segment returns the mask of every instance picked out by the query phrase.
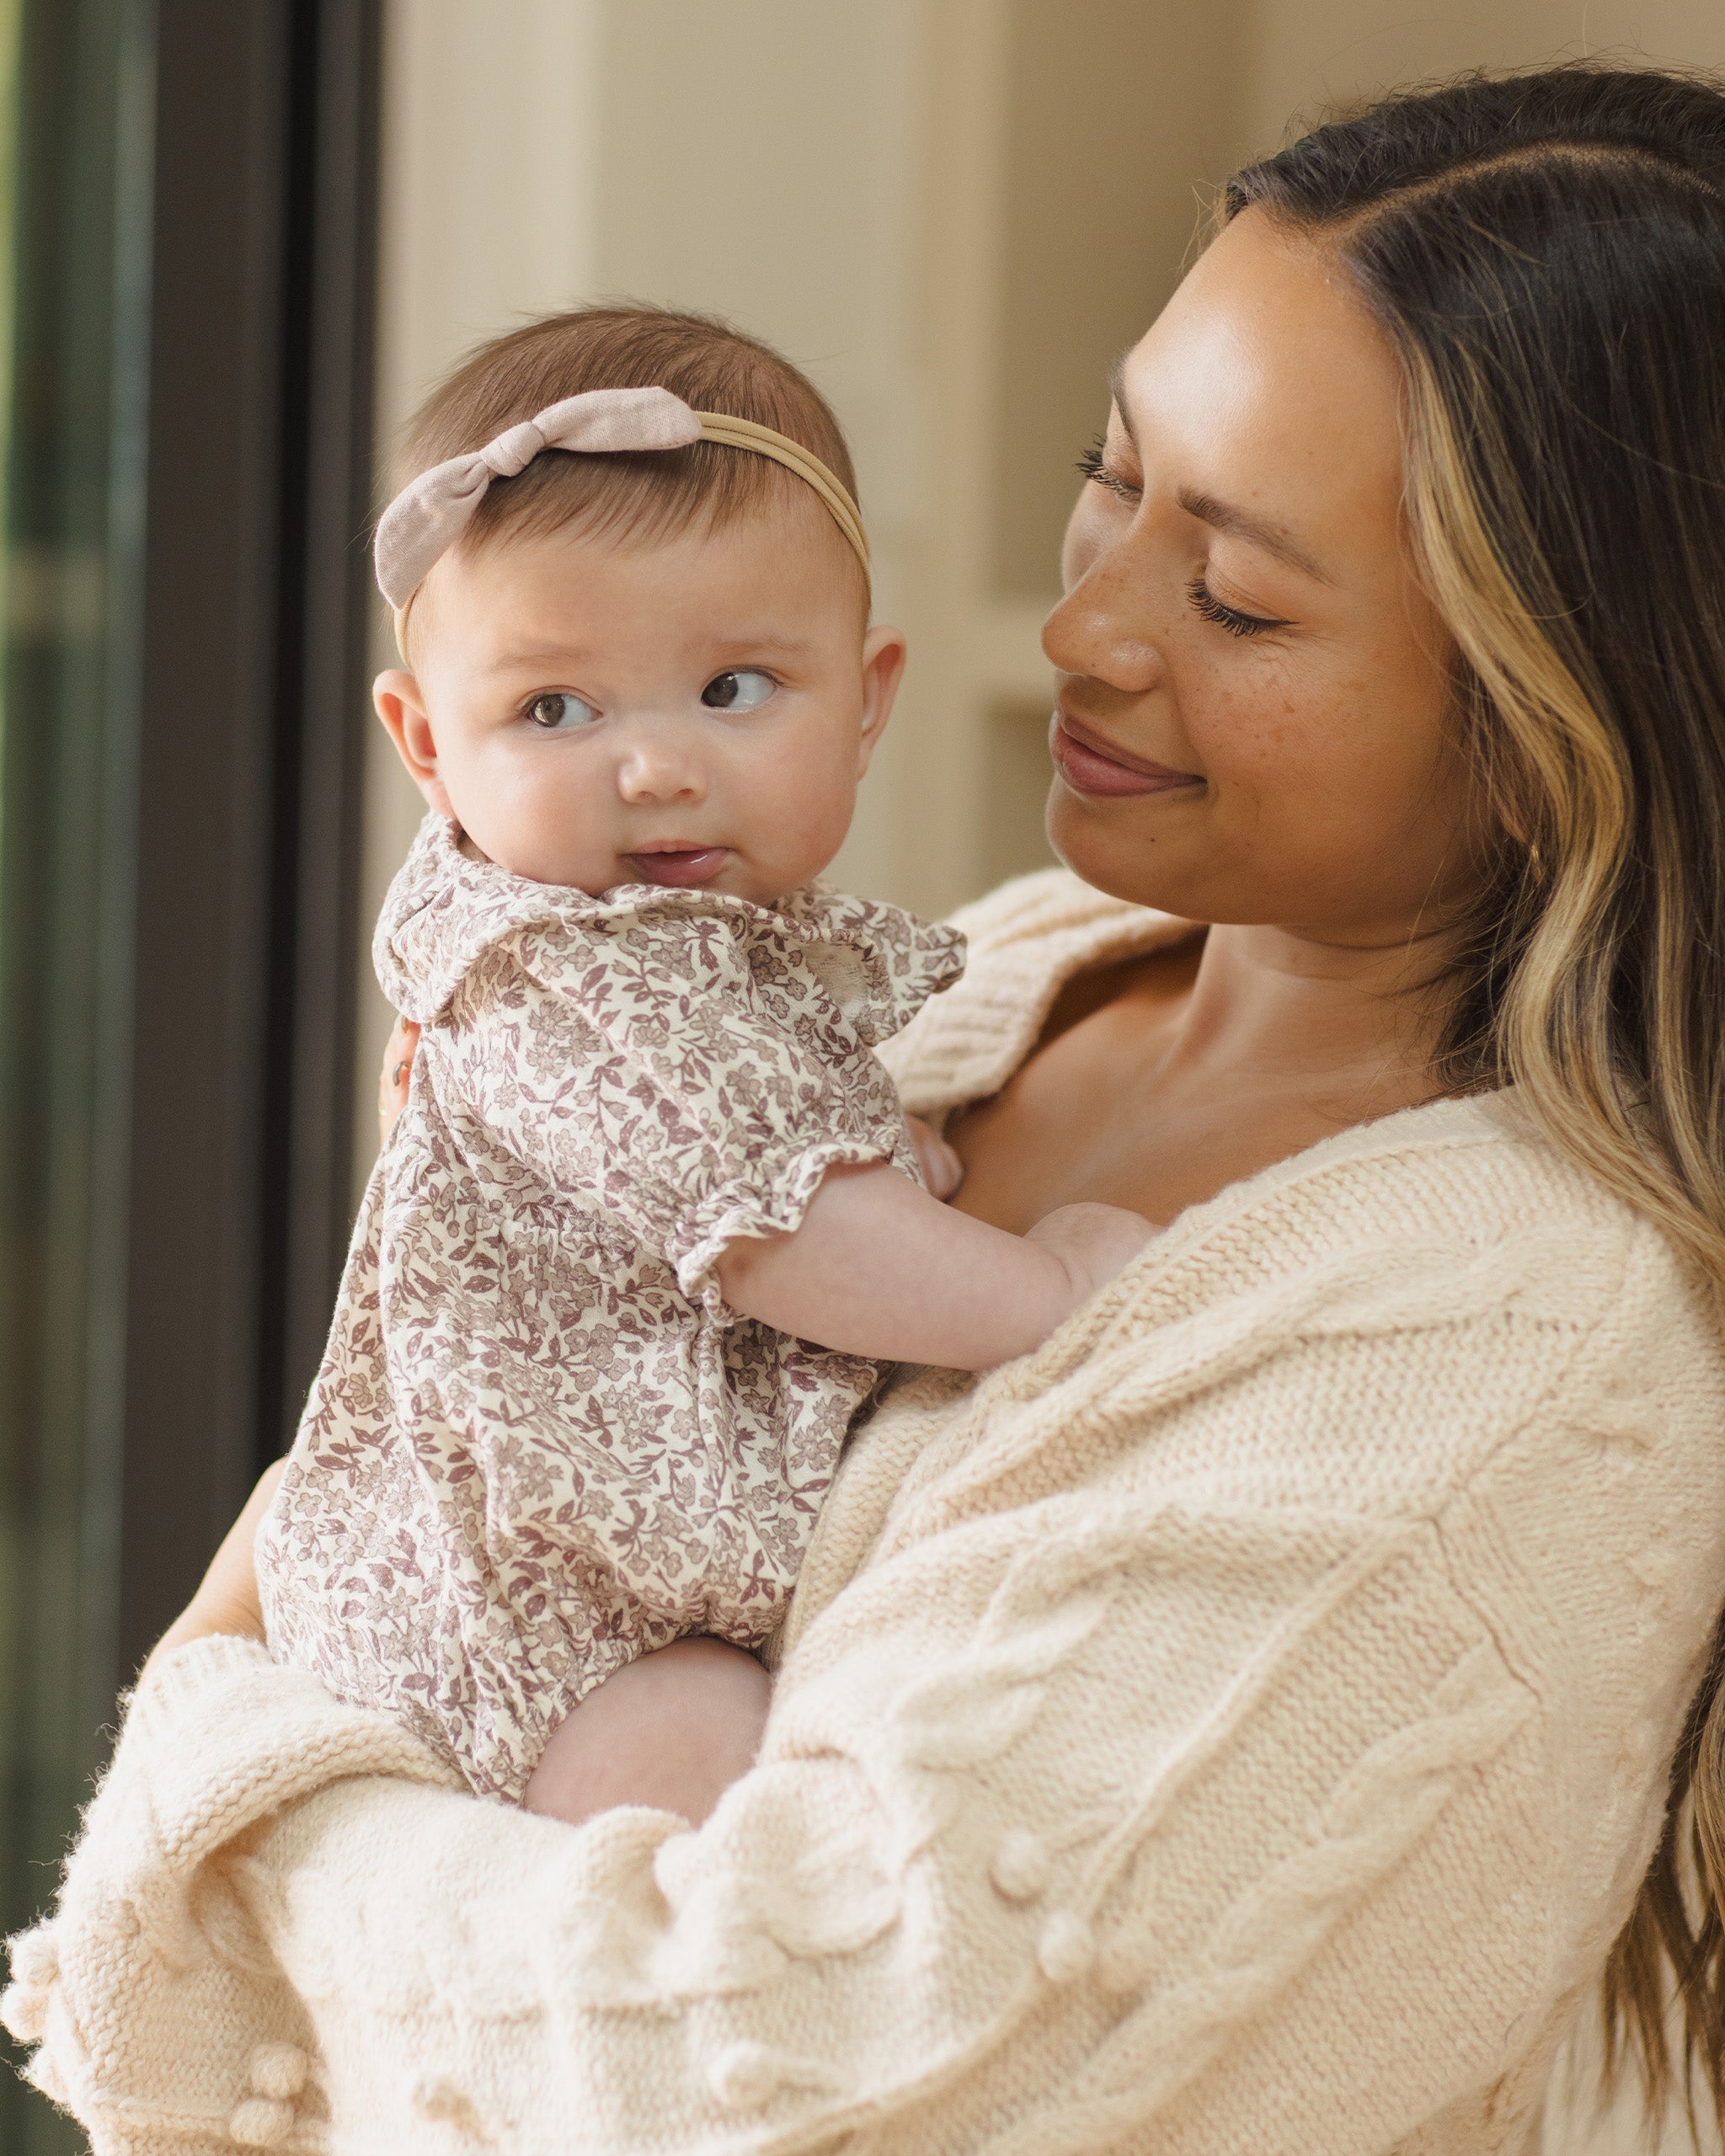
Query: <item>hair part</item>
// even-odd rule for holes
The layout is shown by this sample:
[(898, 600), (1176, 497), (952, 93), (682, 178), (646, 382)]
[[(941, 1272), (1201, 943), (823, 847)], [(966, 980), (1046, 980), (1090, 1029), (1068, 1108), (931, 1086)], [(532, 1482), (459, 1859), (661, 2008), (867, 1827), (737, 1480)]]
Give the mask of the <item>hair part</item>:
[[(1452, 1093), (1510, 1083), (1546, 1137), (1665, 1232), (1725, 1315), (1725, 91), (1712, 77), (1585, 62), (1516, 76), (1478, 75), (1403, 93), (1321, 127), (1229, 183), (1225, 218), (1253, 207), (1338, 257), (1399, 355), (1404, 379), (1404, 518), (1415, 568), (1453, 639), (1454, 718), (1496, 834), (1482, 883), (1455, 921), (1438, 1075)], [(1674, 1759), (1662, 1842), (1605, 1972), (1607, 2086), (1632, 2050), (1656, 2114), (1680, 2093), (1695, 2128), (1698, 2095), (1725, 2117), (1725, 1700), (1717, 1644)]]
[[(715, 317), (638, 303), (590, 307), (537, 318), (478, 348), (436, 387), (408, 424), (393, 469), (392, 493), (446, 459), (478, 450), (505, 430), (570, 396), (598, 388), (665, 387), (695, 409), (718, 412), (768, 426), (814, 453), (857, 499), (854, 467), (842, 430), (827, 401), (801, 371), (767, 344)], [(620, 543), (662, 543), (691, 531), (713, 532), (761, 515), (798, 515), (812, 506), (824, 526), (831, 520), (806, 482), (771, 458), (705, 440), (676, 451), (595, 455), (545, 450), (515, 477), (493, 481), (453, 551), (459, 553), (574, 527)], [(833, 532), (866, 600), (866, 579), (849, 544)]]

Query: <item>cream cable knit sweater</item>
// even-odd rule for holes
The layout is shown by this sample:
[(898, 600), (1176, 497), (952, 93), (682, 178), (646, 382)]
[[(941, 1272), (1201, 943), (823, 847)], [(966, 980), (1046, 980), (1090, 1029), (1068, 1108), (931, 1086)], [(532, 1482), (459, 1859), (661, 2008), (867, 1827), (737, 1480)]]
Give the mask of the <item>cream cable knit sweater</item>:
[[(1501, 1102), (1439, 1104), (1348, 1133), (1195, 1209), (1039, 1352), (975, 1386), (929, 1376), (901, 1388), (855, 1444), (803, 1576), (763, 1758), (698, 1834), (651, 1812), (616, 1812), (578, 1831), (452, 1793), (407, 1737), (235, 1641), (190, 1646), (142, 1687), (51, 1922), (17, 1942), (6, 2018), (104, 2156), (215, 2156), (236, 2146), (362, 2156), (469, 2151), (734, 2156), (1468, 2156), (1532, 2148), (1551, 2052), (1595, 1978), (1655, 1843), (1669, 1760), (1725, 1585), (1725, 1372), (1716, 1326), (1662, 1238), (1555, 1155)], [(911, 1104), (933, 1111), (1002, 1081), (1073, 968), (1173, 931), (1055, 875), (1013, 885), (970, 915), (971, 975), (918, 1021), (896, 1057)]]

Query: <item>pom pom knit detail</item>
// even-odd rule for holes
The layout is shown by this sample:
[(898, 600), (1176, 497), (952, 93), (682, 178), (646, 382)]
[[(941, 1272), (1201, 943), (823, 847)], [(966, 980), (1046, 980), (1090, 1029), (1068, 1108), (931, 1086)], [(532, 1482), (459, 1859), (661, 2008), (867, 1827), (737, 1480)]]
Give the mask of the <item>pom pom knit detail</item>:
[(290, 2101), (300, 2096), (307, 2083), (308, 2063), (304, 2052), (296, 2046), (282, 2043), (260, 2045), (254, 2053), (250, 2070), (250, 2088), (256, 2095), (279, 2102)]
[(1058, 1912), (1049, 1919), (1039, 1937), (1037, 1950), (1038, 1965), (1051, 1983), (1064, 1984), (1072, 1983), (1089, 1974), (1096, 1958), (1096, 1940), (1090, 1924), (1072, 1912)]
[(814, 2061), (789, 2055), (758, 2042), (743, 2041), (731, 2045), (714, 2059), (708, 2071), (709, 2085), (720, 2103), (729, 2111), (759, 2107), (787, 2089), (830, 2090), (836, 2085), (833, 2073)]
[(1003, 1837), (991, 1865), (991, 1877), (998, 1892), (1011, 1902), (1028, 1902), (1040, 1896), (1048, 1884), (1050, 1870), (1050, 1857), (1046, 1844), (1040, 1837), (1025, 1829), (1017, 1828)]
[(268, 2149), (281, 2146), (293, 2132), (296, 2121), (295, 2108), (288, 2103), (256, 2096), (244, 2100), (234, 2111), (228, 2125), (232, 2138), (243, 2148)]

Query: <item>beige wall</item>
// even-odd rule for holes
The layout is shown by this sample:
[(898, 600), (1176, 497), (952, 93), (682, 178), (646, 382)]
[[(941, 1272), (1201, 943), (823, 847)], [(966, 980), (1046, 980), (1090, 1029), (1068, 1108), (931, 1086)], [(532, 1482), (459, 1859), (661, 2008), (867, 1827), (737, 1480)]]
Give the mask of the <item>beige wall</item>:
[[(1104, 368), (1161, 306), (1199, 229), (1208, 191), (1240, 160), (1279, 141), (1290, 113), (1434, 71), (1607, 48), (1725, 66), (1725, 0), (389, 0), (387, 28), (383, 262), (378, 408), (386, 437), (461, 350), (526, 313), (620, 294), (715, 308), (782, 345), (830, 395), (852, 436), (879, 567), (878, 611), (906, 627), (912, 654), (905, 693), (835, 875), (856, 887), (937, 913), (1040, 859), (1049, 686), (1037, 631), (1057, 587), (1056, 554), (1076, 455), (1105, 418)], [(419, 808), (377, 731), (367, 791), (367, 919), (404, 849)], [(366, 1000), (356, 1091), (360, 1161), (370, 1159), (369, 1102), (387, 1016), (364, 961)]]
[(1290, 116), (1331, 98), (1361, 94), (1434, 73), (1478, 66), (1519, 66), (1583, 55), (1615, 54), (1725, 67), (1725, 0), (1445, 0), (1427, 6), (1385, 4), (1385, 0), (1256, 0), (1249, 50), (1242, 55), (1240, 111), (1243, 135), (1268, 146), (1277, 141)]

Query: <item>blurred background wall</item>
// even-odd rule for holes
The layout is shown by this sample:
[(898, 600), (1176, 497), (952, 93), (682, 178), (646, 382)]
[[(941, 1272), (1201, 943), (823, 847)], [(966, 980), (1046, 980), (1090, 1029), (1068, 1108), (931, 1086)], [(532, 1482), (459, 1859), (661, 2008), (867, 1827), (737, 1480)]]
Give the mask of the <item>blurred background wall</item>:
[[(1725, 0), (386, 0), (377, 424), (381, 447), (458, 354), (521, 317), (595, 297), (637, 297), (716, 310), (779, 345), (826, 391), (851, 435), (878, 564), (877, 611), (910, 634), (907, 682), (835, 878), (933, 915), (1049, 857), (1042, 833), (1049, 692), (1038, 629), (1058, 590), (1057, 553), (1078, 454), (1106, 420), (1105, 368), (1161, 307), (1197, 241), (1218, 183), (1323, 104), (1430, 73), (1605, 51), (1725, 66)], [(420, 809), (375, 724), (368, 752), (363, 918), (369, 922)], [(375, 1072), (389, 1018), (360, 953), (355, 1174), (370, 1161)]]

